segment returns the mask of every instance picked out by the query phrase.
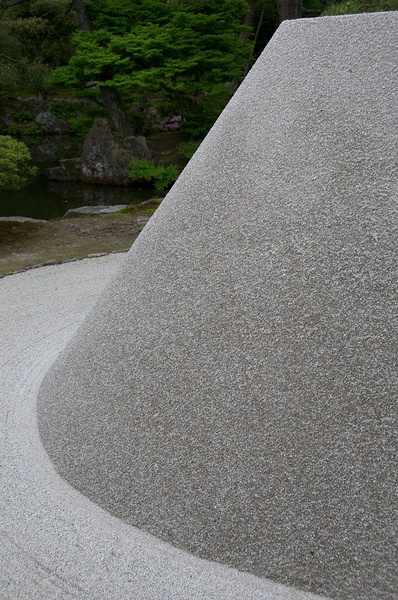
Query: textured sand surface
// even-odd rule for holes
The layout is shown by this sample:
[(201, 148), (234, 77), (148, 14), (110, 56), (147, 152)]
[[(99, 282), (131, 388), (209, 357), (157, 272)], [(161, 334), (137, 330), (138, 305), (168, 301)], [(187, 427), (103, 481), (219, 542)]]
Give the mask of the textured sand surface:
[(116, 519), (88, 500), (59, 477), (53, 468), (40, 442), (36, 420), (36, 395), (43, 375), (81, 322), (123, 259), (120, 254), (40, 269), (0, 280), (0, 315), (1, 329), (0, 360), (1, 468), (0, 491), (0, 594), (1, 600), (231, 600), (316, 600), (316, 596), (306, 594), (190, 556)]
[(281, 27), (128, 256), (121, 273), (46, 378), (39, 396), (39, 425), (44, 444), (60, 474), (85, 495), (116, 516), (198, 556), (308, 590), (339, 598), (390, 599), (397, 595), (396, 419), (395, 322), (397, 212), (396, 193), (397, 48), (398, 12), (289, 22)]

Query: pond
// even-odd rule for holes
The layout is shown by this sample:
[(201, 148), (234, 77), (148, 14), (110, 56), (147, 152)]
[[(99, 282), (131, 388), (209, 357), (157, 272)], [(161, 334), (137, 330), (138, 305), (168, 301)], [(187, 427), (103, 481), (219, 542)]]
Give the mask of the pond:
[(19, 191), (0, 190), (0, 216), (22, 216), (47, 220), (62, 217), (69, 209), (81, 206), (128, 204), (137, 204), (152, 197), (155, 193), (150, 189), (138, 187), (102, 186), (71, 182), (51, 182), (44, 177), (39, 177)]

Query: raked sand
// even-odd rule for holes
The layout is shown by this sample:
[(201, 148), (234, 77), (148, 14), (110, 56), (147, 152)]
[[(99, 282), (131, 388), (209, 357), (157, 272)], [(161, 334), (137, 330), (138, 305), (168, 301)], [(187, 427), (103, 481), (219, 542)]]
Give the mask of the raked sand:
[(0, 541), (0, 596), (2, 600), (100, 600), (309, 600), (319, 597), (299, 591), (228, 568), (216, 563), (198, 559), (128, 525), (104, 511), (67, 484), (55, 471), (40, 441), (36, 420), (36, 395), (44, 374), (80, 324), (123, 260), (124, 255), (117, 254), (62, 265), (46, 267), (0, 279), (0, 333), (1, 470), (0, 493), (1, 534)]

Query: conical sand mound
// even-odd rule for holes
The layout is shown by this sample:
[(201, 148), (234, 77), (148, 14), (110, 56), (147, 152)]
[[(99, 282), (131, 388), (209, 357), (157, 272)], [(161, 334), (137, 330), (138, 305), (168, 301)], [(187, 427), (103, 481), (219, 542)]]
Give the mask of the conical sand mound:
[(398, 519), (394, 500), (397, 483), (393, 454), (395, 402), (393, 341), (396, 223), (396, 134), (397, 98), (394, 93), (396, 81), (398, 13), (378, 14), (288, 22), (283, 24), (129, 254), (120, 272), (84, 325), (46, 377), (39, 397), (39, 425), (44, 444), (59, 473), (76, 488), (113, 514), (199, 556), (325, 595), (347, 598), (388, 599), (397, 594), (397, 568), (394, 542)]

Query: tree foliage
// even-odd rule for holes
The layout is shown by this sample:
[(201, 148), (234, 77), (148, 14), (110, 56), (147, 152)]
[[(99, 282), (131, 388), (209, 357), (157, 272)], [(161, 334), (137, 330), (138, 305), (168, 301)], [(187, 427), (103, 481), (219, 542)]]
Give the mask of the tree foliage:
[(231, 93), (233, 83), (241, 79), (252, 52), (252, 44), (248, 39), (240, 39), (243, 20), (248, 5), (245, 0), (152, 0), (102, 0), (87, 3), (94, 31), (79, 31), (72, 36), (76, 51), (67, 65), (56, 69), (52, 77), (54, 83), (77, 87), (93, 80), (101, 86), (116, 89), (126, 100), (131, 101), (139, 96), (164, 98), (181, 114), (207, 103), (207, 97), (223, 99), (223, 105)]
[(13, 6), (0, 3), (0, 96), (15, 96), (22, 93), (46, 94), (48, 87), (47, 78), (54, 67), (64, 64), (73, 52), (73, 47), (70, 36), (75, 27), (74, 15), (70, 10), (70, 0), (26, 0)]
[(0, 188), (13, 189), (18, 189), (24, 185), (27, 181), (28, 176), (36, 174), (37, 168), (30, 166), (30, 152), (27, 146), (23, 143), (9, 136), (0, 136)]
[(378, 12), (383, 11), (398, 10), (398, 0), (343, 0), (341, 1), (334, 1), (330, 2), (328, 7), (322, 12), (322, 16), (329, 16), (360, 13), (367, 12)]
[(164, 194), (178, 178), (180, 172), (177, 166), (173, 165), (167, 165), (155, 164), (154, 162), (143, 159), (133, 159), (129, 172), (129, 177), (132, 181), (143, 182), (147, 182), (152, 184), (157, 194)]

